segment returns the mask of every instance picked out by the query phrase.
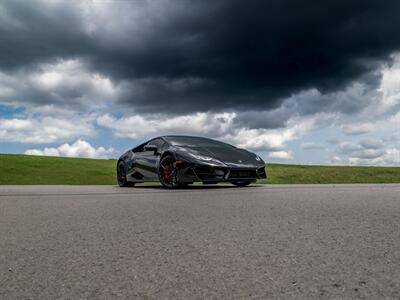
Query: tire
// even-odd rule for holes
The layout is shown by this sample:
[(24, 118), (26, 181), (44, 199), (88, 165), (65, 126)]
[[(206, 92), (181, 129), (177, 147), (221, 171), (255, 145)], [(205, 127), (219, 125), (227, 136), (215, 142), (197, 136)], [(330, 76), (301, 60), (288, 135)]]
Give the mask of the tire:
[(127, 181), (126, 173), (126, 169), (124, 163), (121, 161), (120, 161), (117, 166), (117, 181), (119, 186), (122, 187), (130, 187), (134, 186), (134, 183), (130, 182)]
[(231, 182), (232, 184), (237, 186), (239, 187), (243, 187), (247, 186), (252, 183), (252, 181), (248, 181), (244, 180), (245, 181), (233, 181)]
[(175, 163), (175, 159), (170, 155), (168, 155), (161, 159), (158, 169), (158, 177), (161, 184), (165, 187), (169, 189), (174, 189), (184, 187), (188, 185), (184, 183), (180, 183), (177, 178), (177, 171)]

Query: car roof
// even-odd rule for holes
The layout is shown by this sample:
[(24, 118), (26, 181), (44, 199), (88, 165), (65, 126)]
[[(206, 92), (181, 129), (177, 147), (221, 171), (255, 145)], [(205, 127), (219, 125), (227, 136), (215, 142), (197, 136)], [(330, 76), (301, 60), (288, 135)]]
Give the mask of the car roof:
[(161, 139), (168, 140), (168, 138), (179, 137), (184, 137), (195, 138), (199, 138), (213, 140), (213, 139), (206, 137), (202, 136), (198, 136), (182, 135), (165, 135), (161, 136), (157, 136), (147, 140), (143, 143), (147, 143), (153, 140), (157, 139)]
[(182, 135), (165, 135), (163, 136), (158, 137), (161, 138), (166, 138), (181, 137), (197, 138), (210, 139), (212, 139), (207, 137), (202, 136), (198, 136)]

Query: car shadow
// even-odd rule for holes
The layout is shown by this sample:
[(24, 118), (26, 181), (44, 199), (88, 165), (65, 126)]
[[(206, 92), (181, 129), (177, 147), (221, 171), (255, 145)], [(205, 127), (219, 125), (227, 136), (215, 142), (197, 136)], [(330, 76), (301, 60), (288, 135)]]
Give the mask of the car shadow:
[[(221, 184), (214, 184), (216, 185), (210, 184), (212, 185), (190, 185), (186, 187), (177, 188), (172, 190), (196, 190), (215, 189), (229, 189), (242, 188), (244, 187), (233, 186), (235, 185)], [(169, 190), (164, 187), (160, 185), (141, 185), (139, 184), (134, 186), (134, 189), (150, 189)], [(257, 185), (256, 184), (247, 186), (249, 188), (254, 188), (261, 187), (261, 185)]]

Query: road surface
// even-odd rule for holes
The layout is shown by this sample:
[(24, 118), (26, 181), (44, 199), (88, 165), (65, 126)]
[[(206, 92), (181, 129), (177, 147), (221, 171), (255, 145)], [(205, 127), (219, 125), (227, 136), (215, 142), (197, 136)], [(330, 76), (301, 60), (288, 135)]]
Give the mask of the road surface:
[(0, 186), (0, 299), (201, 299), (246, 299), (250, 298), (297, 299), (400, 299), (400, 185), (272, 185), (240, 188), (226, 186), (196, 187), (191, 189), (170, 191), (152, 187), (122, 188), (107, 186)]

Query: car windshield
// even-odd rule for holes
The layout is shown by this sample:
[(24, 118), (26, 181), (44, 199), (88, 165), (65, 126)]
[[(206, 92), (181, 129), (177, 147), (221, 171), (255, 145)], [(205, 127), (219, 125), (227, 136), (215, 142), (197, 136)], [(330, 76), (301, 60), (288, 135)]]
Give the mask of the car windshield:
[(166, 138), (171, 145), (175, 146), (179, 146), (200, 147), (228, 147), (232, 148), (233, 146), (230, 145), (225, 143), (206, 138), (198, 137), (175, 136), (167, 136)]

